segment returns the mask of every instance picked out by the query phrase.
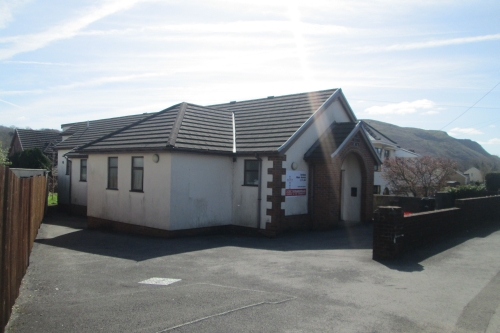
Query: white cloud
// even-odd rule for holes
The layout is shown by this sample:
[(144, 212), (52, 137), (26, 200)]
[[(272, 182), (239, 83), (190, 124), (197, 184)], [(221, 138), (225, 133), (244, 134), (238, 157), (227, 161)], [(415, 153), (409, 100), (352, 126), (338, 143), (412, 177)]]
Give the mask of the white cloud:
[(70, 38), (76, 35), (80, 30), (97, 21), (105, 17), (113, 14), (119, 11), (129, 9), (137, 3), (144, 0), (117, 0), (109, 1), (100, 7), (91, 9), (83, 16), (68, 21), (64, 23), (53, 27), (43, 32), (28, 35), (24, 35), (0, 38), (0, 44), (12, 44), (8, 47), (0, 50), (0, 59), (7, 59), (17, 54), (35, 50), (44, 47), (50, 43), (58, 40)]
[(387, 115), (391, 114), (402, 115), (412, 114), (422, 110), (429, 110), (427, 112), (431, 112), (435, 105), (435, 102), (425, 99), (409, 102), (403, 102), (395, 104), (388, 104), (384, 106), (373, 106), (368, 108), (364, 110), (364, 113), (371, 115)]
[(159, 76), (163, 73), (144, 73), (142, 74), (137, 74), (118, 76), (101, 77), (93, 79), (87, 81), (75, 82), (70, 84), (57, 86), (52, 89), (71, 89), (85, 87), (98, 86), (110, 83), (115, 83), (126, 82), (143, 78)]
[(12, 15), (14, 11), (28, 2), (29, 1), (23, 0), (0, 0), (0, 28), (3, 28), (7, 26), (9, 22), (13, 20), (13, 15)]
[(388, 46), (364, 47), (357, 50), (363, 53), (387, 52), (394, 51), (403, 51), (419, 49), (440, 47), (444, 46), (455, 45), (488, 41), (496, 40), (500, 40), (500, 32), (499, 34), (495, 34), (479, 36), (455, 38), (439, 40), (434, 40), (421, 42), (398, 44)]
[(34, 61), (3, 61), (3, 63), (21, 64), (34, 65), (38, 65), (57, 66), (77, 66), (79, 65), (67, 63), (46, 62)]
[(448, 134), (452, 136), (458, 136), (462, 134), (466, 134), (473, 135), (482, 134), (484, 133), (474, 128), (460, 128), (456, 127), (458, 128), (454, 128), (448, 131)]
[(500, 145), (500, 138), (495, 138), (491, 139), (485, 142), (480, 142), (480, 144), (493, 145)]
[(328, 24), (317, 24), (301, 22), (296, 22), (280, 20), (273, 20), (271, 21), (242, 21), (218, 23), (178, 24), (173, 24), (157, 25), (139, 28), (116, 30), (92, 30), (78, 33), (81, 35), (121, 35), (157, 32), (170, 32), (184, 34), (201, 34), (224, 33), (238, 34), (247, 33), (279, 33), (300, 30), (302, 34), (311, 35), (322, 35), (345, 34), (354, 30), (347, 27)]
[(435, 110), (432, 110), (428, 111), (420, 113), (420, 115), (432, 115), (439, 114), (439, 112)]

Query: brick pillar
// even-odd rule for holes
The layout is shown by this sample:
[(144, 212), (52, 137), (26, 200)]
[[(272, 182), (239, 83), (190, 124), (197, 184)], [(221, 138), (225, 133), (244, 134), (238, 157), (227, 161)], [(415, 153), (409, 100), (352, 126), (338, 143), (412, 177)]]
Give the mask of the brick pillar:
[(272, 209), (267, 209), (266, 214), (271, 217), (271, 222), (266, 224), (266, 230), (269, 235), (274, 236), (282, 230), (283, 230), (282, 224), (284, 219), (285, 213), (280, 204), (285, 201), (285, 196), (282, 195), (282, 189), (285, 188), (285, 182), (282, 181), (282, 176), (286, 174), (286, 169), (282, 165), (283, 161), (286, 161), (286, 155), (278, 155), (276, 156), (269, 156), (268, 160), (273, 162), (273, 167), (268, 169), (267, 173), (272, 175), (272, 181), (267, 183), (267, 188), (272, 188), (272, 194), (267, 196), (267, 202), (271, 202), (272, 206)]
[(373, 260), (395, 259), (404, 251), (404, 235), (403, 231), (404, 215), (401, 207), (393, 206), (380, 206), (374, 214), (373, 250)]

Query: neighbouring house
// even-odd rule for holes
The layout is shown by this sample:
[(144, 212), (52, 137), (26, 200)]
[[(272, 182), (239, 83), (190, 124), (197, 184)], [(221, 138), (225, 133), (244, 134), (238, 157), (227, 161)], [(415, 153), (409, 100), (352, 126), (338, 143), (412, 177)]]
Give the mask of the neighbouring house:
[[(465, 185), (469, 184), (469, 177), (463, 173), (459, 171), (456, 170), (455, 174), (450, 177), (449, 180), (451, 182), (458, 183), (458, 185)], [(455, 185), (457, 185), (456, 183)]]
[(87, 168), (87, 155), (77, 153), (75, 149), (87, 143), (102, 137), (116, 130), (131, 124), (147, 116), (148, 114), (135, 115), (90, 121), (65, 124), (61, 125), (62, 133), (62, 141), (56, 146), (58, 158), (58, 206), (61, 210), (87, 216), (87, 184), (86, 180)]
[(9, 151), (9, 156), (23, 151), (27, 149), (39, 148), (49, 159), (54, 167), (57, 165), (57, 153), (54, 148), (61, 140), (61, 135), (59, 132), (42, 130), (20, 129), (16, 129), (13, 135)]
[(59, 172), (65, 179), (65, 189), (60, 193), (69, 207), (79, 206), (78, 210), (87, 214), (90, 227), (105, 226), (114, 228), (167, 235), (196, 232), (225, 227), (248, 227), (272, 235), (291, 229), (319, 229), (330, 228), (342, 221), (370, 221), (372, 216), (374, 167), (382, 164), (361, 122), (357, 120), (340, 88), (322, 91), (282, 96), (207, 106), (181, 103), (155, 113), (63, 125), (63, 140), (58, 146), (60, 158), (60, 171), (66, 167), (68, 172)]
[[(408, 158), (415, 158), (420, 156), (413, 151), (401, 148), (397, 143), (364, 121), (360, 121), (368, 134), (370, 141), (374, 148), (378, 156), (382, 161), (387, 158), (397, 157)], [(374, 183), (373, 194), (382, 194), (387, 195), (392, 194), (388, 186), (388, 182), (384, 179), (383, 174), (384, 173), (383, 164), (380, 166), (375, 164), (374, 177)]]
[(469, 183), (483, 183), (484, 181), (484, 179), (481, 171), (478, 169), (474, 167), (472, 167), (464, 172), (464, 176), (465, 174), (468, 178), (469, 179)]

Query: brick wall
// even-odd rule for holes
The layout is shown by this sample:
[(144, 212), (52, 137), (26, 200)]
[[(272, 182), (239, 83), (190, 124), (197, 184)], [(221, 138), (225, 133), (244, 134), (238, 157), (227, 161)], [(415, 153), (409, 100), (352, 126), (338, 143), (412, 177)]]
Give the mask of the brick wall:
[(313, 212), (312, 225), (314, 229), (325, 229), (333, 227), (340, 221), (341, 183), (341, 171), (342, 163), (349, 154), (354, 154), (358, 160), (361, 168), (361, 176), (362, 180), (361, 193), (361, 221), (371, 221), (373, 214), (373, 187), (374, 167), (375, 161), (368, 146), (358, 133), (332, 159), (328, 153), (320, 159), (314, 159), (309, 161), (314, 171), (313, 189), (312, 208)]
[(402, 208), (395, 206), (380, 206), (374, 216), (373, 255), (373, 259), (377, 260), (398, 258), (401, 254), (433, 242), (442, 237), (468, 228), (492, 221), (500, 222), (500, 196), (456, 200), (457, 207), (429, 212), (423, 212), (404, 217)]
[(374, 195), (373, 208), (374, 212), (379, 206), (395, 206), (402, 207), (403, 211), (408, 212), (417, 213), (421, 211), (420, 204), (421, 206), (421, 198), (390, 195)]

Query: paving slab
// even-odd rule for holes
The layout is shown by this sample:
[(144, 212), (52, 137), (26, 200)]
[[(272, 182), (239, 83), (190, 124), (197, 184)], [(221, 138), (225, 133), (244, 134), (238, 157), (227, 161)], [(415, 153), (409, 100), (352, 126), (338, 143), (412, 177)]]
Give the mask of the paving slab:
[(500, 224), (476, 229), (453, 236), (394, 261), (379, 262), (371, 260), (372, 228), (370, 224), (350, 225), (331, 231), (292, 233), (273, 239), (246, 236), (220, 235), (173, 239), (164, 239), (86, 229), (86, 219), (56, 214), (44, 220), (30, 258), (30, 265), (6, 332), (322, 332), (500, 332)]

